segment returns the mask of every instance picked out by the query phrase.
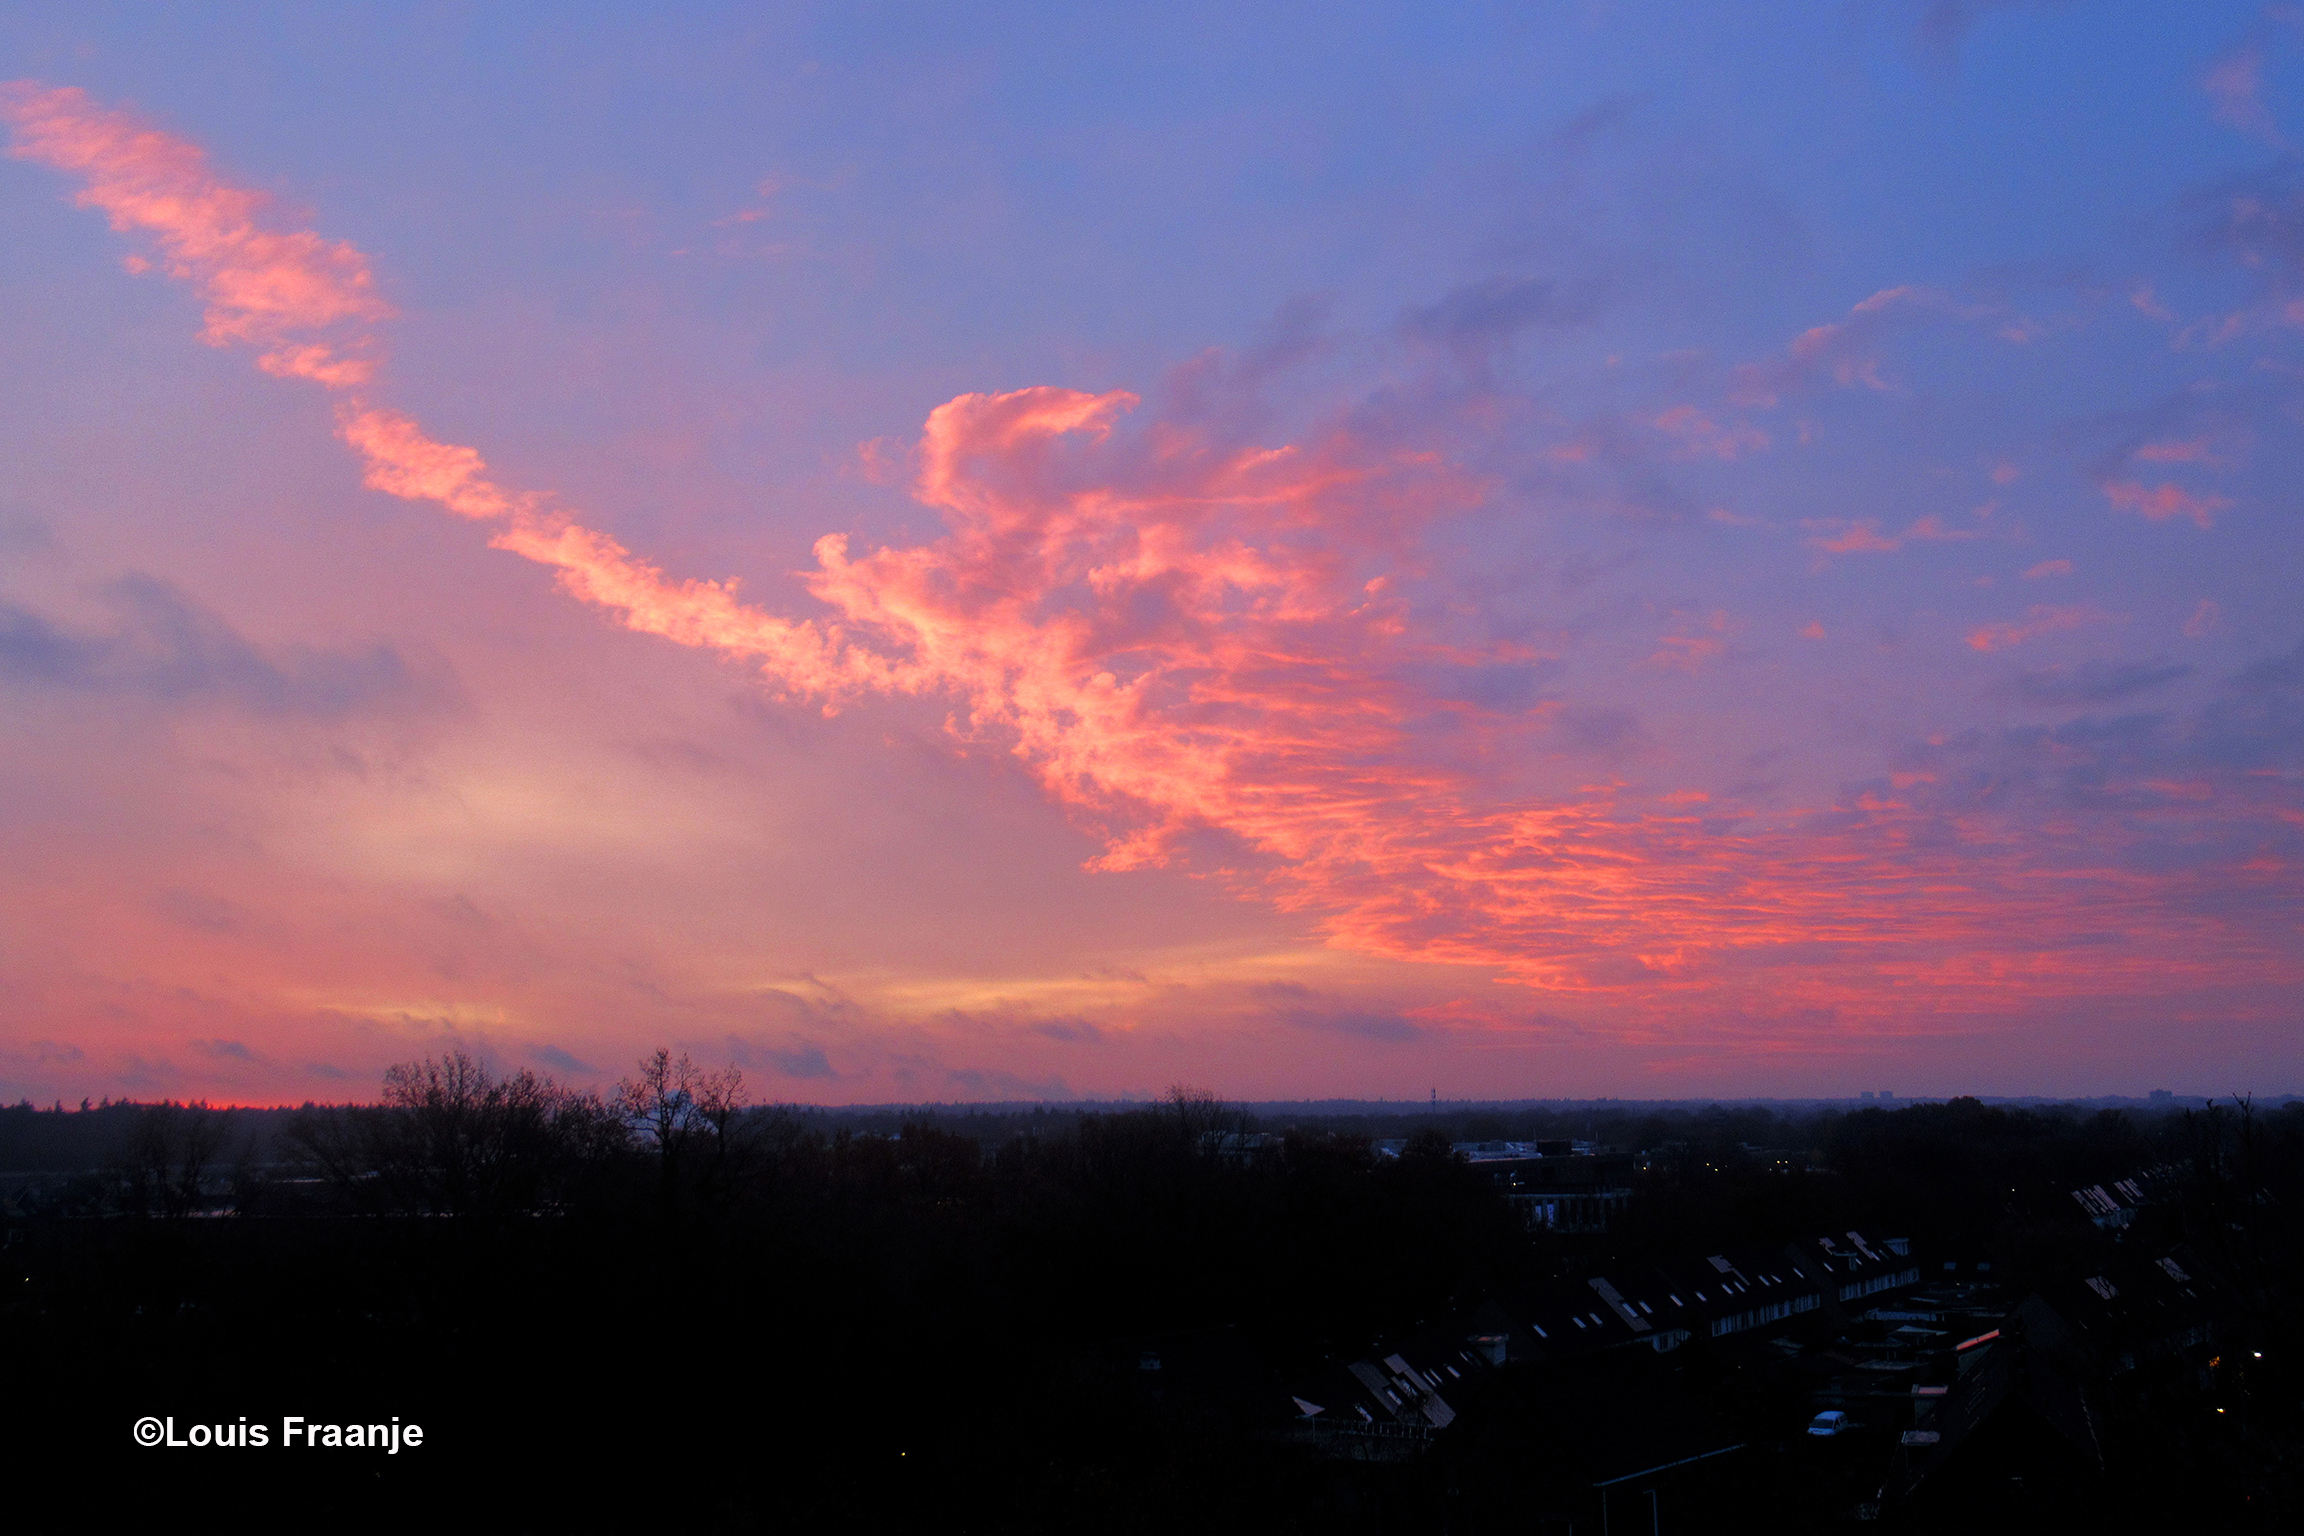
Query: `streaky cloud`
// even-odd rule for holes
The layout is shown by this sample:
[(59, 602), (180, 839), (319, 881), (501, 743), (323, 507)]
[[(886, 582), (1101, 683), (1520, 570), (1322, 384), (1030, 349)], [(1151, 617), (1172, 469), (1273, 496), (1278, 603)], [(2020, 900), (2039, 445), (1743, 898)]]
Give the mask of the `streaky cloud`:
[[(1534, 798), (1496, 765), (1637, 745), (1632, 717), (1483, 689), (1488, 669), (1537, 662), (1534, 649), (1451, 627), (1425, 558), (1428, 534), (1488, 498), (1489, 484), (1450, 461), (1335, 420), (1279, 447), (1247, 446), (1203, 421), (1141, 410), (1137, 395), (1046, 386), (957, 396), (929, 413), (916, 454), (915, 496), (946, 525), (930, 542), (858, 553), (837, 533), (819, 539), (805, 585), (824, 613), (790, 618), (742, 602), (735, 582), (674, 578), (543, 494), (500, 485), (477, 449), (441, 441), (379, 394), (386, 306), (364, 254), (309, 231), (275, 229), (269, 200), (218, 179), (200, 149), (71, 91), (17, 81), (0, 94), (17, 153), (80, 177), (80, 201), (146, 237), (207, 306), (203, 341), (258, 347), (260, 367), (328, 389), (369, 487), (485, 525), (492, 545), (552, 569), (562, 589), (632, 629), (752, 665), (775, 693), (832, 711), (874, 693), (957, 697), (962, 734), (999, 743), (1103, 844), (1093, 866), (1118, 871), (1180, 862), (1192, 834), (1214, 831), (1236, 851), (1219, 878), (1309, 919), (1336, 944), (1379, 956), (1471, 966), (1556, 992), (1629, 994), (1664, 1016), (1688, 995), (1873, 1023), (1928, 1008), (2007, 1014), (2047, 997), (2164, 991), (2231, 973), (2296, 976), (2299, 966), (2189, 899), (2211, 880), (2277, 894), (2285, 877), (2274, 867), (2161, 860), (2162, 874), (2092, 878), (2148, 841), (2216, 849), (2267, 818), (2276, 789), (2215, 780), (2207, 798), (2130, 785), (2196, 817), (2187, 830), (2109, 828), (2084, 858), (2064, 829), (2007, 812), (1990, 779), (1961, 778), (1957, 761), (1854, 785), (1828, 803), (1773, 810), (1653, 792), (1611, 776)], [(1817, 385), (1887, 391), (1876, 348), (1888, 329), (1924, 312), (1995, 321), (1999, 313), (1909, 285), (1882, 290), (1735, 377), (1732, 404), (1764, 410)], [(1549, 289), (1509, 284), (1460, 292), (1430, 312), (1434, 335), (1494, 337), (1565, 314)], [(2199, 721), (2228, 751), (2194, 750), (2186, 768), (2207, 780), (2250, 751), (2290, 754), (2285, 694)], [(1741, 625), (1719, 609), (1658, 639), (1653, 668), (1695, 689)], [(1728, 461), (1769, 446), (1765, 432), (1690, 409), (1649, 422), (1692, 456)], [(1968, 646), (1989, 653), (2109, 618), (2077, 604), (1971, 630)], [(101, 671), (68, 637), (32, 626), (7, 632), (24, 667), (63, 679)], [(820, 1044), (748, 1042), (740, 1059), (797, 1079), (838, 1076)], [(1345, 1011), (1322, 1027), (1405, 1040), (1403, 1018)], [(1063, 1088), (967, 1067), (947, 1076), (972, 1092)], [(1894, 547), (1877, 523), (1818, 530), (1850, 552)], [(2136, 512), (2207, 522), (2207, 513), (2139, 487)], [(2005, 750), (2078, 752), (2086, 743), (2039, 735)], [(1925, 517), (1893, 540), (1966, 538)], [(2093, 934), (2129, 924), (2138, 941), (2108, 955)]]

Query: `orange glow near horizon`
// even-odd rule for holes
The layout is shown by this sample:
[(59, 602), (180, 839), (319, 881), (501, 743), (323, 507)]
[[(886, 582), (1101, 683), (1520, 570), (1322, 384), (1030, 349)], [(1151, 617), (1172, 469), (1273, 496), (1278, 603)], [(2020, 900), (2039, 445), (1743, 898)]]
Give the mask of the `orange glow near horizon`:
[[(2261, 829), (2301, 825), (2291, 778), (2227, 752), (2183, 767), (2043, 734), (2024, 767), (1967, 738), (1908, 747), (1895, 769), (1776, 799), (1723, 780), (1699, 789), (1599, 767), (1580, 745), (1605, 726), (1555, 700), (1482, 690), (1560, 660), (1572, 616), (1484, 633), (1431, 550), (1496, 502), (1496, 477), (1337, 416), (1284, 447), (1253, 446), (1226, 425), (1146, 406), (1136, 393), (1041, 386), (955, 396), (929, 413), (914, 453), (913, 499), (942, 520), (940, 536), (856, 553), (847, 534), (823, 534), (800, 581), (822, 611), (795, 617), (740, 599), (736, 582), (674, 577), (550, 495), (501, 485), (481, 451), (443, 441), (393, 404), (375, 264), (350, 244), (287, 224), (267, 197), (222, 179), (199, 147), (71, 90), (19, 82), (0, 89), (16, 155), (54, 168), (205, 305), (201, 342), (254, 348), (260, 369), (325, 389), (369, 489), (485, 524), (491, 546), (552, 569), (561, 590), (632, 630), (744, 664), (774, 698), (823, 718), (910, 702), (952, 707), (950, 739), (1008, 757), (1095, 844), (1083, 861), (1104, 879), (1176, 871), (1253, 900), (1334, 950), (1412, 971), (1369, 1038), (1424, 1038), (1475, 1051), (1526, 1029), (1530, 1012), (1590, 1007), (1590, 1033), (1669, 1060), (1682, 1036), (1701, 1054), (1806, 1049), (1954, 1017), (1963, 1029), (2108, 997), (2173, 1000), (2243, 986), (2257, 998), (2304, 984), (2304, 953), (2271, 913), (2295, 909), (2296, 870)], [(1933, 315), (2029, 338), (2009, 317), (1910, 286), (1885, 289), (1734, 376), (1728, 401), (1652, 413), (1670, 460), (1741, 466), (1785, 439), (1741, 418), (1811, 388), (1880, 393), (1889, 328)], [(1659, 612), (1626, 661), (1702, 710), (1758, 629), (1731, 609), (1703, 604)], [(400, 982), (315, 920), (293, 960), (243, 943), (211, 987), (280, 998), (315, 971), (379, 997)], [(1809, 520), (1801, 543), (1818, 560), (1981, 538), (1930, 515)], [(1949, 652), (1984, 657), (2126, 618), (2077, 602), (1973, 626)], [(2228, 497), (2106, 475), (2100, 493), (2119, 511), (2210, 529)], [(1019, 1029), (1132, 1032), (1168, 1006), (1152, 981), (1104, 996), (1098, 1022), (1027, 1017)], [(2081, 789), (2120, 817), (2082, 819), (2030, 790), (2082, 751), (2098, 753)], [(1239, 1018), (1318, 989), (1243, 973), (1222, 994)], [(810, 1040), (876, 1006), (853, 992), (798, 1001)], [(2207, 451), (2184, 440), (2137, 449), (2139, 461), (2194, 465)], [(2112, 683), (2048, 670), (2026, 684), (2043, 697)], [(824, 1057), (789, 1043), (773, 1058), (803, 1080)], [(1842, 631), (1812, 620), (1796, 636), (1819, 655)], [(1024, 1044), (994, 1086), (1034, 1084)], [(199, 966), (221, 966), (216, 943), (177, 938)], [(2034, 561), (2023, 577), (2071, 576), (2071, 560)], [(2211, 860), (2170, 858), (2175, 845), (2232, 850)], [(912, 1018), (963, 1017), (959, 1000)]]

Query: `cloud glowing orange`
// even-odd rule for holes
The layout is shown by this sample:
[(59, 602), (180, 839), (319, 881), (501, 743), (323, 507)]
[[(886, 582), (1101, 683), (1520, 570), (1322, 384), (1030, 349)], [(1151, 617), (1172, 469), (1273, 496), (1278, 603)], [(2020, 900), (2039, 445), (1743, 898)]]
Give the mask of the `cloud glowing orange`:
[[(261, 367), (335, 392), (340, 430), (376, 490), (489, 524), (493, 545), (554, 569), (562, 588), (636, 630), (752, 663), (780, 693), (834, 705), (867, 691), (955, 695), (967, 703), (967, 731), (1006, 743), (1052, 795), (1103, 836), (1105, 869), (1170, 861), (1187, 834), (1212, 829), (1244, 854), (1230, 879), (1312, 917), (1338, 942), (1379, 955), (1468, 963), (1561, 991), (1690, 992), (1883, 1016), (1917, 999), (1990, 1011), (2027, 994), (2104, 988), (2128, 973), (2212, 975), (2238, 942), (2207, 917), (2168, 917), (2153, 901), (2183, 885), (2049, 852), (2055, 834), (1950, 797), (1933, 770), (1854, 789), (1841, 804), (1765, 814), (1683, 793), (1655, 800), (1612, 780), (1536, 797), (1517, 766), (1546, 755), (1556, 704), (1481, 705), (1466, 677), (1539, 659), (1527, 648), (1460, 634), (1420, 586), (1422, 537), (1436, 520), (1479, 503), (1486, 487), (1453, 465), (1334, 426), (1297, 447), (1244, 447), (1201, 425), (1134, 419), (1136, 396), (1045, 387), (953, 398), (926, 420), (916, 493), (948, 526), (933, 543), (855, 554), (838, 534), (819, 540), (807, 589), (829, 610), (823, 620), (789, 619), (740, 602), (734, 581), (676, 580), (541, 496), (499, 486), (478, 451), (439, 440), (371, 395), (388, 311), (360, 252), (309, 232), (268, 229), (266, 199), (218, 180), (197, 148), (69, 91), (18, 82), (0, 92), (15, 151), (81, 177), (80, 201), (153, 238), (169, 270), (203, 295), (207, 342), (256, 345)], [(1819, 373), (1844, 386), (1881, 387), (1870, 340), (1890, 316), (1949, 302), (1915, 289), (1888, 289), (1738, 380), (1741, 399), (1765, 406)], [(1690, 452), (1729, 461), (1769, 440), (1684, 407), (1653, 422)], [(1659, 641), (1654, 668), (1697, 677), (1739, 626), (1722, 613)], [(1871, 522), (1811, 526), (1826, 553), (1894, 550), (1902, 540), (1966, 538), (1927, 517), (1892, 538)], [(2149, 943), (2078, 959), (2069, 934), (2086, 900), (2101, 922), (2155, 923)], [(1986, 652), (2100, 617), (2082, 608), (2045, 608), (1967, 637)], [(2206, 521), (2210, 505), (2163, 486), (2131, 509)]]

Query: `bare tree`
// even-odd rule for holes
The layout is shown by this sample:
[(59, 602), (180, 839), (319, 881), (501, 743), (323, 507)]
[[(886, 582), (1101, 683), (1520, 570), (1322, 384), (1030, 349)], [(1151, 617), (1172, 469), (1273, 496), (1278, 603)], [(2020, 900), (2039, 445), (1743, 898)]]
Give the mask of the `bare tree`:
[(304, 1115), (291, 1129), (290, 1139), (338, 1186), (368, 1209), (420, 1210), (443, 1214), (505, 1214), (554, 1204), (571, 1178), (615, 1154), (622, 1129), (597, 1097), (565, 1089), (524, 1069), (499, 1080), (461, 1050), (443, 1057), (395, 1066), (386, 1072), (383, 1104)]
[(1200, 1155), (1215, 1156), (1237, 1151), (1240, 1138), (1251, 1129), (1251, 1119), (1245, 1112), (1225, 1103), (1212, 1090), (1179, 1083), (1170, 1087), (1164, 1104), (1186, 1146)]
[(206, 1176), (229, 1140), (232, 1112), (211, 1110), (204, 1104), (186, 1105), (167, 1101), (143, 1107), (131, 1126), (126, 1147), (116, 1166), (122, 1205), (133, 1213), (182, 1216), (202, 1207)]
[(685, 1052), (676, 1058), (661, 1047), (640, 1061), (638, 1078), (620, 1080), (609, 1102), (611, 1109), (634, 1134), (644, 1138), (658, 1153), (660, 1186), (667, 1199), (678, 1193), (684, 1175), (699, 1165), (702, 1181), (716, 1192), (733, 1170), (732, 1160), (740, 1150), (739, 1131), (744, 1104), (742, 1073), (733, 1065), (718, 1071), (699, 1070)]

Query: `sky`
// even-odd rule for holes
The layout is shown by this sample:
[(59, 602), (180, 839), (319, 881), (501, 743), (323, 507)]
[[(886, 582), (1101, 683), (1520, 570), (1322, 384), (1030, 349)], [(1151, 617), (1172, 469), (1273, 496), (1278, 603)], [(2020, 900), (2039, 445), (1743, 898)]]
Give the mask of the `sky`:
[(597, 1086), (658, 1045), (741, 1068), (753, 1098), (831, 1103), (1144, 1097), (1184, 1081), (1239, 1099), (2287, 1092), (2304, 1086), (2304, 11), (2283, 5), (1894, 0), (1648, 7), (1585, 1), (1499, 6), (9, 6), (0, 29), (0, 1098), (367, 1098), (387, 1065), (449, 1050)]

